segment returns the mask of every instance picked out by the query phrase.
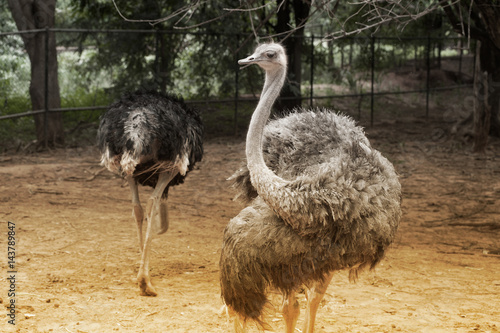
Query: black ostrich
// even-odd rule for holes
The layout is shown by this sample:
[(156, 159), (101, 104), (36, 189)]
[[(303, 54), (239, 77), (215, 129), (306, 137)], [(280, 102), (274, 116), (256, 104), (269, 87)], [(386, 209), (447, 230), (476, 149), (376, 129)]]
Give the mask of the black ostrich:
[[(128, 181), (132, 194), (133, 214), (137, 223), (139, 243), (142, 254), (137, 280), (143, 296), (156, 296), (157, 293), (152, 285), (149, 274), (149, 254), (154, 220), (157, 234), (166, 233), (169, 225), (166, 202), (169, 187), (183, 183), (188, 171), (192, 170), (196, 162), (201, 160), (203, 153), (202, 139), (203, 129), (199, 113), (195, 110), (188, 107), (180, 97), (152, 92), (137, 92), (126, 94), (119, 100), (111, 105), (101, 119), (97, 137), (99, 148), (102, 154), (101, 164), (111, 171), (121, 175)], [(145, 239), (143, 240), (142, 227), (144, 216), (138, 193), (138, 184), (154, 187), (153, 192), (147, 203), (146, 210), (147, 225)]]

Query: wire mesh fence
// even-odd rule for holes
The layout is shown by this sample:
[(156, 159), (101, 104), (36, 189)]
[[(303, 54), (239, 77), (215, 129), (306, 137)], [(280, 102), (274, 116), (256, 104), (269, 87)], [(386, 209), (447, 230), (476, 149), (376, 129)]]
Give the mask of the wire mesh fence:
[[(10, 128), (17, 126), (17, 130), (30, 131), (33, 125), (32, 115), (63, 112), (69, 131), (79, 130), (84, 122), (96, 124), (99, 116), (111, 101), (117, 97), (120, 90), (134, 88), (171, 90), (185, 97), (187, 103), (200, 109), (209, 133), (216, 135), (232, 135), (244, 132), (261, 88), (263, 77), (258, 69), (239, 70), (236, 60), (245, 56), (251, 51), (252, 45), (241, 48), (244, 39), (237, 34), (229, 35), (181, 33), (176, 31), (126, 30), (41, 29), (29, 31), (0, 33), (4, 54), (0, 56), (1, 70), (0, 136), (8, 133)], [(384, 117), (398, 117), (410, 112), (428, 118), (430, 97), (440, 91), (461, 91), (472, 88), (474, 55), (463, 46), (465, 42), (462, 38), (439, 37), (392, 38), (388, 37), (353, 38), (330, 41), (311, 35), (303, 38), (302, 81), (295, 98), (299, 98), (304, 106), (327, 106), (348, 114), (369, 125)], [(22, 35), (45, 34), (54, 33), (56, 37), (61, 107), (31, 110), (29, 84), (44, 84), (39, 82), (31, 82), (30, 60), (23, 50)], [(198, 40), (205, 38), (219, 44), (222, 38), (228, 43), (224, 61), (202, 64), (199, 57), (204, 50)], [(417, 101), (425, 108), (401, 110), (387, 110), (387, 98)], [(125, 65), (131, 44), (143, 42), (147, 37), (140, 61), (135, 62), (133, 72)], [(113, 49), (105, 44), (113, 37)], [(46, 50), (40, 50), (39, 57), (45, 57)], [(109, 61), (103, 66), (102, 57)]]

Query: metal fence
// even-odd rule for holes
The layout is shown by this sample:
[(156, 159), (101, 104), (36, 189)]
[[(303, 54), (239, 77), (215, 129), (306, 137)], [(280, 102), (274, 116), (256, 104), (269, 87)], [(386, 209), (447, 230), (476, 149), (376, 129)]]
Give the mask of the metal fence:
[[(462, 46), (463, 40), (459, 38), (439, 38), (430, 36), (410, 38), (377, 37), (363, 38), (347, 38), (330, 42), (315, 36), (306, 36), (304, 42), (306, 52), (302, 56), (302, 68), (303, 76), (300, 99), (310, 106), (335, 103), (335, 100), (349, 98), (369, 100), (369, 106), (364, 113), (369, 112), (369, 121), (372, 125), (376, 118), (375, 102), (378, 97), (393, 95), (416, 94), (425, 99), (425, 116), (429, 116), (429, 95), (438, 91), (470, 88), (474, 78), (473, 54), (469, 54)], [(234, 93), (231, 98), (216, 98), (187, 100), (186, 103), (198, 105), (204, 113), (205, 106), (225, 104), (233, 108), (232, 119), (226, 123), (226, 128), (232, 122), (233, 132), (237, 133), (239, 128), (243, 127), (249, 118), (248, 111), (242, 111), (242, 105), (247, 105), (257, 99), (256, 91), (248, 95), (248, 91), (240, 80), (240, 75), (236, 65), (228, 66), (227, 71), (233, 72), (234, 82)], [(38, 30), (0, 33), (0, 39), (25, 34), (39, 33), (48, 36), (51, 31), (57, 35), (66, 33), (79, 34), (180, 34), (174, 31), (127, 30), (42, 29)], [(420, 73), (422, 85), (408, 89), (404, 87), (387, 87), (380, 83), (386, 70)], [(28, 117), (41, 113), (98, 110), (105, 110), (108, 105), (90, 105), (78, 107), (65, 107), (56, 109), (30, 110), (13, 114), (0, 114), (0, 120)], [(442, 66), (441, 61), (445, 59), (455, 59), (456, 67), (448, 70), (454, 73), (456, 80), (450, 85), (448, 81), (441, 85), (431, 81), (431, 70)], [(344, 85), (343, 89), (335, 90), (334, 86), (338, 87)], [(451, 51), (454, 55), (452, 57), (445, 55)], [(197, 34), (187, 33), (195, 39)], [(44, 96), (49, 96), (47, 90)]]

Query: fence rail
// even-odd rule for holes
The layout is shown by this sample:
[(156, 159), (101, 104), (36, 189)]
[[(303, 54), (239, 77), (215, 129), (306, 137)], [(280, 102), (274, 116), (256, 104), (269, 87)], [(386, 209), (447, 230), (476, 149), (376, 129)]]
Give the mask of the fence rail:
[[(320, 38), (312, 35), (304, 37), (310, 48), (309, 61), (309, 70), (302, 71), (310, 76), (308, 84), (303, 84), (303, 88), (310, 89), (306, 94), (293, 98), (308, 102), (311, 107), (319, 100), (364, 97), (370, 97), (370, 124), (373, 125), (375, 114), (374, 106), (375, 98), (379, 96), (409, 94), (425, 94), (426, 106), (426, 118), (429, 114), (429, 95), (437, 91), (469, 88), (473, 84), (464, 84), (436, 87), (431, 86), (430, 74), (432, 59), (441, 61), (442, 43), (458, 43), (463, 39), (455, 37), (438, 38), (429, 36), (409, 38), (381, 37), (364, 38), (360, 37), (350, 37), (345, 39), (350, 43), (348, 56), (350, 64), (354, 46), (365, 47), (369, 44), (370, 54), (366, 56), (370, 59), (369, 78), (370, 85), (369, 92), (355, 92), (317, 95), (315, 87), (316, 53), (329, 44)], [(376, 91), (375, 79), (377, 70), (376, 52), (381, 50), (381, 44), (392, 44), (392, 52), (400, 51), (407, 46), (396, 45), (402, 42), (414, 42), (414, 64), (418, 60), (424, 64), (423, 68), (426, 73), (425, 88), (419, 89)], [(97, 30), (75, 29), (40, 29), (27, 31), (7, 32), (0, 32), (0, 39), (9, 36), (41, 33), (45, 33), (48, 41), (49, 33), (104, 34), (113, 34), (117, 33), (124, 34), (169, 34), (198, 35), (200, 34), (173, 31), (131, 30)], [(241, 85), (238, 70), (234, 65), (234, 93), (233, 98), (197, 100), (186, 100), (190, 104), (234, 103), (234, 122), (236, 133), (239, 114), (238, 113), (239, 103), (255, 100), (257, 98), (242, 98), (239, 90)], [(50, 112), (67, 112), (89, 110), (101, 110), (106, 109), (108, 105), (96, 105), (80, 107), (72, 107), (52, 109), (47, 108), (48, 84), (45, 84), (46, 107), (41, 110), (33, 110), (14, 114), (0, 115), (0, 120), (28, 117), (38, 114), (45, 114), (45, 118)], [(462, 61), (463, 53), (460, 49), (458, 75), (462, 77)], [(417, 49), (419, 45), (424, 47), (423, 59), (417, 59), (419, 55)], [(341, 63), (339, 67), (345, 67), (345, 55), (342, 47)], [(48, 68), (46, 59), (45, 67), (46, 83), (48, 74)], [(45, 60), (47, 57), (47, 47), (45, 53)], [(437, 45), (432, 48), (433, 42)], [(233, 34), (238, 38), (238, 34)]]

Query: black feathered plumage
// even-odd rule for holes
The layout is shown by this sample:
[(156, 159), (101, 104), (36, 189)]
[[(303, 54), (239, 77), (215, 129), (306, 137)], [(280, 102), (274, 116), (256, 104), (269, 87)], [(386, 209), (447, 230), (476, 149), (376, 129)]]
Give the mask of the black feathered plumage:
[[(203, 151), (202, 141), (203, 129), (199, 113), (186, 105), (182, 99), (176, 96), (157, 93), (141, 91), (125, 94), (121, 99), (111, 105), (108, 110), (101, 118), (97, 139), (102, 155), (102, 164), (111, 171), (119, 174), (126, 178), (132, 193), (133, 214), (137, 224), (139, 244), (141, 251), (141, 260), (137, 280), (142, 296), (156, 296), (157, 292), (151, 282), (149, 271), (149, 255), (152, 237), (153, 225), (156, 225), (156, 233), (161, 234), (167, 231), (169, 226), (167, 205), (168, 187), (182, 183), (186, 175), (202, 157)], [(153, 193), (148, 200), (145, 213), (140, 202), (137, 183), (154, 187)], [(147, 221), (145, 238), (143, 238), (143, 223), (145, 216)]]
[[(113, 103), (101, 118), (98, 134), (98, 146), (102, 154), (102, 163), (111, 171), (125, 175), (132, 173), (134, 177), (140, 184), (155, 187), (158, 177), (158, 171), (178, 165), (181, 169), (179, 174), (170, 182), (169, 187), (183, 182), (186, 175), (202, 157), (203, 153), (202, 137), (203, 133), (203, 128), (199, 113), (194, 109), (187, 106), (182, 98), (174, 95), (140, 91), (123, 95), (121, 99)], [(167, 186), (164, 196), (168, 193)]]

